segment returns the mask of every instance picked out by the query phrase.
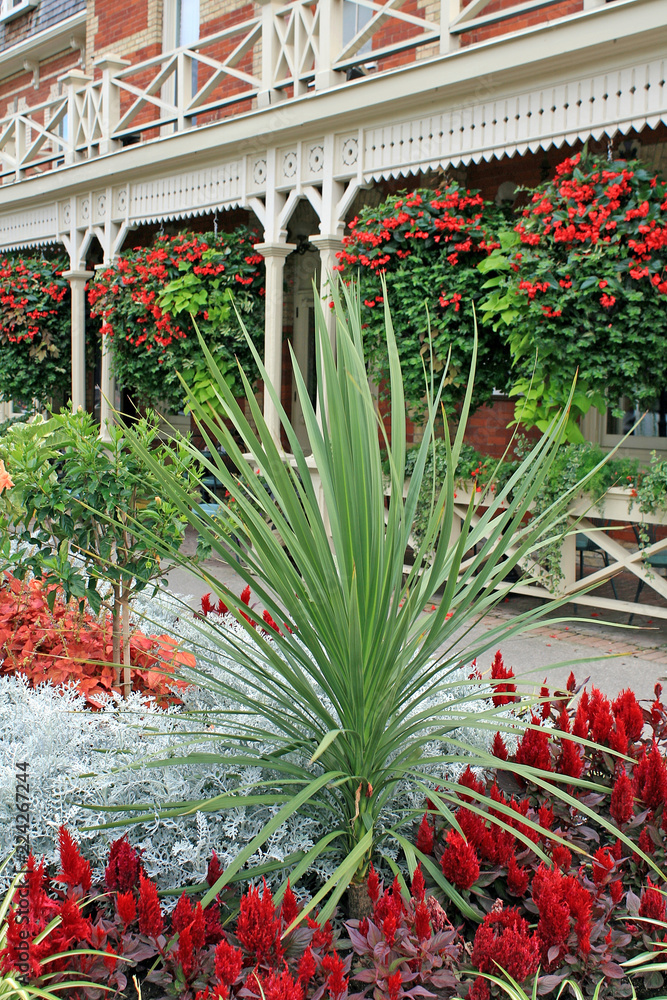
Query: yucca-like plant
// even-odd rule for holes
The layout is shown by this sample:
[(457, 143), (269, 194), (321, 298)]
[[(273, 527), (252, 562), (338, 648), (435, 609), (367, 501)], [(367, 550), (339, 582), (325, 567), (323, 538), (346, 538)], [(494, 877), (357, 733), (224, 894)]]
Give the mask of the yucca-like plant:
[[(257, 805), (271, 808), (274, 815), (207, 894), (207, 901), (248, 862), (284, 821), (301, 810), (319, 813), (325, 833), (315, 845), (285, 861), (293, 884), (319, 860), (335, 858), (335, 870), (310, 903), (313, 907), (329, 895), (322, 913), (328, 916), (348, 884), (362, 882), (379, 838), (393, 838), (413, 870), (417, 856), (406, 835), (422, 792), (455, 827), (456, 784), (448, 769), (459, 762), (502, 768), (504, 763), (465, 741), (465, 729), (516, 729), (531, 722), (508, 718), (481, 697), (488, 684), (472, 680), (462, 690), (460, 668), (543, 615), (553, 604), (526, 613), (466, 644), (465, 634), (506, 594), (506, 576), (563, 530), (559, 523), (570, 494), (535, 519), (526, 518), (534, 498), (543, 485), (567, 420), (565, 413), (536, 445), (504, 488), (478, 496), (453, 543), (455, 473), (472, 394), (472, 375), (452, 444), (446, 434), (448, 475), (441, 491), (432, 490), (429, 522), (407, 576), (403, 566), (429, 451), (435, 441), (440, 395), (430, 378), (425, 434), (405, 496), (406, 418), (401, 373), (389, 309), (385, 310), (391, 405), (391, 435), (386, 439), (365, 369), (359, 299), (355, 290), (343, 289), (344, 301), (335, 292), (336, 350), (331, 345), (321, 304), (316, 301), (317, 411), (295, 362), (295, 380), (313, 457), (307, 458), (272, 386), (264, 383), (279, 411), (291, 456), (272, 438), (249, 382), (244, 378), (249, 420), (204, 345), (218, 401), (208, 409), (188, 393), (188, 401), (214, 458), (207, 464), (234, 498), (217, 520), (190, 508), (184, 486), (144, 448), (141, 455), (153, 474), (160, 476), (162, 492), (189, 520), (220, 560), (228, 562), (246, 580), (281, 631), (268, 630), (259, 612), (238, 605), (238, 599), (200, 567), (172, 551), (171, 558), (187, 564), (230, 606), (242, 630), (217, 629), (217, 643), (233, 662), (226, 676), (199, 669), (196, 682), (220, 694), (221, 706), (211, 756), (198, 755), (202, 768), (212, 761), (262, 767), (264, 775), (253, 785), (203, 803), (167, 803), (162, 815)], [(428, 857), (420, 856), (425, 867), (465, 914), (474, 918), (475, 912)], [(512, 769), (574, 804), (554, 777), (512, 763)], [(412, 810), (389, 822), (398, 789), (408, 784), (415, 793)], [(215, 452), (216, 438), (239, 469), (233, 475)], [(484, 812), (492, 802), (476, 792), (470, 808)], [(133, 805), (135, 821), (153, 819), (154, 812)], [(153, 765), (169, 767), (185, 759), (176, 753)], [(389, 491), (383, 469), (383, 443), (389, 467)], [(216, 414), (226, 412), (232, 431)], [(494, 802), (497, 813), (515, 814)], [(316, 466), (321, 493), (311, 475)], [(235, 540), (250, 539), (250, 549)]]

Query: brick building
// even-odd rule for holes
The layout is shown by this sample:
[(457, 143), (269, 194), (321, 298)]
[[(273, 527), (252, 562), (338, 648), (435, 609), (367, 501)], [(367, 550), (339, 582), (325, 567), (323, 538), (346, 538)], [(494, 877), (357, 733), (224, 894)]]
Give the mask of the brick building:
[[(332, 267), (346, 224), (362, 204), (400, 187), (425, 182), (448, 169), (490, 198), (511, 195), (514, 185), (540, 182), (569, 148), (588, 141), (623, 150), (641, 148), (642, 157), (656, 167), (667, 158), (667, 5), (661, 0), (356, 0), (264, 0), (239, 6), (227, 0), (140, 0), (124, 5), (108, 0), (0, 0), (0, 251), (62, 243), (69, 257), (72, 298), (73, 405), (85, 404), (85, 285), (93, 264), (110, 260), (131, 239), (147, 238), (156, 226), (211, 225), (214, 212), (221, 227), (247, 218), (263, 231), (261, 251), (266, 261), (266, 364), (287, 402), (293, 393), (284, 372), (284, 335), (291, 337), (304, 366), (308, 363), (311, 280)], [(501, 401), (491, 413), (478, 413), (470, 430), (476, 445), (500, 449), (509, 412)], [(99, 373), (103, 419), (114, 390), (106, 354)], [(606, 445), (615, 440), (602, 419), (590, 417), (585, 431)], [(268, 399), (264, 405), (269, 425), (278, 433), (277, 414)], [(646, 438), (637, 444), (644, 453), (662, 440)]]

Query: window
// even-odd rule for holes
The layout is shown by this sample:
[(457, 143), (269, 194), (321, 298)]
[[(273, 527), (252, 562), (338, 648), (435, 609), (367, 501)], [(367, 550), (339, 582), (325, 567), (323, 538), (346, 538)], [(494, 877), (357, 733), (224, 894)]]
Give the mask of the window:
[(648, 439), (667, 439), (667, 390), (663, 390), (650, 406), (639, 406), (626, 396), (620, 402), (620, 408), (623, 412), (622, 417), (615, 417), (610, 410), (607, 415), (606, 435), (619, 436), (632, 432), (626, 444), (645, 447), (649, 445)]
[(38, 0), (1, 0), (0, 7), (0, 23), (9, 21), (38, 6)]
[(199, 0), (179, 0), (177, 11), (177, 21), (176, 28), (177, 32), (176, 47), (190, 46), (199, 40), (200, 34), (200, 7)]
[[(343, 44), (346, 45), (351, 41), (362, 28), (366, 26), (373, 17), (374, 11), (368, 7), (362, 6), (350, 0), (343, 0)], [(356, 53), (360, 55), (372, 52), (372, 41), (370, 38)]]

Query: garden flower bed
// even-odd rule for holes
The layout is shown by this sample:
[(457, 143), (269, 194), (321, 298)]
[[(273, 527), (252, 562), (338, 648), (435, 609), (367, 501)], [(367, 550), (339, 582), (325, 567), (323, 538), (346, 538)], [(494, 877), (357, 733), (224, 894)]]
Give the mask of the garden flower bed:
[[(357, 1000), (372, 996), (396, 1000), (421, 996), (487, 998), (499, 995), (497, 986), (478, 974), (499, 976), (501, 967), (530, 992), (535, 978), (539, 995), (555, 996), (563, 981), (572, 979), (586, 996), (604, 979), (603, 997), (631, 996), (630, 974), (644, 996), (661, 996), (662, 974), (647, 967), (658, 962), (666, 942), (665, 896), (661, 889), (667, 829), (667, 709), (657, 686), (653, 703), (642, 709), (629, 689), (612, 702), (595, 689), (579, 691), (572, 675), (564, 692), (542, 688), (538, 704), (519, 695), (499, 652), (492, 663), (490, 699), (513, 717), (532, 711), (532, 725), (519, 739), (495, 734), (493, 753), (514, 763), (516, 775), (467, 768), (459, 775), (459, 806), (448, 820), (431, 801), (413, 827), (413, 861), (384, 859), (386, 879), (371, 866), (367, 881), (368, 917), (347, 920), (342, 906), (331, 921), (318, 923), (316, 910), (303, 915), (304, 888), (273, 877), (273, 885), (225, 881), (225, 861), (211, 845), (201, 852), (193, 887), (179, 896), (158, 895), (151, 841), (117, 836), (90, 864), (90, 843), (81, 838), (71, 814), (57, 832), (57, 853), (49, 868), (31, 855), (26, 877), (31, 899), (29, 933), (39, 941), (27, 948), (15, 911), (8, 917), (6, 942), (0, 956), (3, 973), (23, 973), (26, 982), (44, 985), (46, 970), (55, 975), (50, 985), (76, 975), (121, 991), (136, 975), (144, 997), (175, 997), (181, 1000), (264, 997), (268, 1000)], [(566, 784), (570, 800), (555, 804), (536, 782), (520, 777), (531, 764)], [(437, 868), (469, 903), (473, 917), (463, 917), (432, 879)], [(97, 998), (103, 994), (92, 987), (65, 990), (64, 996)], [(496, 805), (488, 818), (478, 806), (488, 793)], [(49, 690), (72, 710), (77, 697)], [(594, 810), (597, 820), (593, 825), (580, 807)], [(586, 777), (597, 785), (596, 792), (580, 786)], [(630, 960), (639, 961), (639, 972), (626, 966)]]

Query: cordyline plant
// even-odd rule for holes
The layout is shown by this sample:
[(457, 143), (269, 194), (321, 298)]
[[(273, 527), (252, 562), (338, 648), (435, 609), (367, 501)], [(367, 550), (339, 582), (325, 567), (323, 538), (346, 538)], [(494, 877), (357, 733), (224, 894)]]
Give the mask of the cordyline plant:
[(61, 273), (69, 267), (65, 259), (58, 258), (8, 256), (0, 258), (0, 395), (3, 400), (17, 400), (31, 406), (34, 399), (43, 405), (65, 385), (70, 384), (71, 362), (69, 290), (67, 281)]
[[(181, 483), (139, 444), (134, 444), (167, 499), (194, 525), (220, 559), (233, 565), (254, 591), (277, 626), (261, 633), (267, 619), (233, 595), (203, 568), (193, 567), (234, 612), (243, 636), (219, 629), (215, 639), (233, 662), (220, 680), (200, 669), (196, 681), (224, 698), (211, 755), (198, 761), (257, 765), (266, 775), (251, 786), (199, 803), (170, 803), (166, 811), (214, 810), (256, 805), (272, 808), (272, 817), (210, 890), (213, 894), (260, 849), (290, 815), (316, 810), (327, 832), (314, 846), (286, 861), (293, 884), (321, 858), (336, 860), (336, 867), (304, 912), (329, 896), (321, 914), (326, 920), (349, 884), (360, 884), (382, 839), (401, 845), (412, 870), (416, 856), (405, 834), (416, 814), (412, 808), (390, 822), (399, 785), (428, 794), (442, 816), (450, 819), (460, 791), (447, 769), (465, 754), (470, 765), (503, 766), (497, 759), (467, 742), (465, 730), (509, 727), (500, 707), (479, 702), (484, 682), (472, 680), (462, 696), (459, 667), (542, 616), (553, 604), (531, 611), (483, 634), (462, 652), (458, 637), (506, 595), (506, 575), (541, 546), (570, 495), (528, 523), (525, 517), (550, 468), (566, 418), (564, 414), (496, 494), (475, 494), (488, 508), (470, 506), (458, 540), (450, 544), (454, 519), (454, 474), (430, 498), (431, 517), (412, 567), (404, 574), (404, 562), (427, 456), (432, 448), (440, 393), (428, 387), (429, 406), (424, 440), (404, 499), (406, 420), (401, 372), (389, 309), (384, 310), (392, 403), (390, 441), (385, 440), (391, 490), (387, 498), (380, 424), (365, 364), (360, 301), (354, 289), (343, 288), (345, 302), (334, 289), (338, 347), (334, 355), (321, 305), (316, 299), (318, 405), (327, 418), (320, 422), (296, 362), (294, 374), (326, 510), (322, 511), (308, 460), (271, 384), (267, 384), (293, 455), (287, 458), (268, 430), (251, 385), (242, 373), (252, 426), (207, 351), (212, 380), (231, 427), (189, 398), (206, 441), (215, 433), (239, 469), (235, 476), (215, 457), (209, 464), (237, 502), (219, 515), (227, 525), (224, 543), (213, 518), (191, 511)], [(538, 783), (553, 797), (567, 797), (558, 775), (545, 775), (529, 765), (511, 763), (511, 770)], [(472, 393), (471, 377), (447, 468), (456, 470)], [(434, 879), (464, 913), (475, 919), (475, 911), (428, 858)], [(233, 542), (234, 529), (242, 528), (251, 541), (250, 552)], [(166, 767), (191, 759), (177, 753), (161, 763)], [(235, 431), (253, 460), (249, 465), (236, 442)], [(424, 613), (438, 591), (441, 597), (433, 612)], [(229, 701), (242, 709), (230, 722)], [(480, 798), (487, 807), (500, 812), (490, 796)], [(512, 719), (511, 726), (530, 725), (530, 720)]]
[[(87, 602), (96, 615), (103, 606), (111, 612), (113, 661), (117, 668), (116, 687), (120, 679), (121, 659), (124, 666), (123, 686), (126, 693), (130, 691), (130, 606), (135, 595), (163, 576), (157, 547), (135, 531), (137, 513), (161, 543), (177, 546), (182, 542), (186, 521), (170, 502), (164, 502), (159, 494), (159, 484), (145, 469), (129, 446), (130, 439), (153, 451), (154, 458), (161, 466), (171, 463), (192, 503), (196, 498), (199, 479), (194, 453), (183, 446), (159, 444), (157, 418), (150, 414), (128, 429), (109, 425), (109, 442), (102, 441), (90, 414), (63, 412), (48, 419), (15, 426), (2, 438), (0, 453), (13, 479), (12, 489), (3, 491), (0, 501), (0, 524), (3, 530), (3, 553), (19, 578), (30, 572), (50, 583), (60, 583), (66, 603), (72, 598)], [(57, 594), (53, 587), (45, 595), (53, 612)], [(11, 553), (9, 538), (18, 544)]]

